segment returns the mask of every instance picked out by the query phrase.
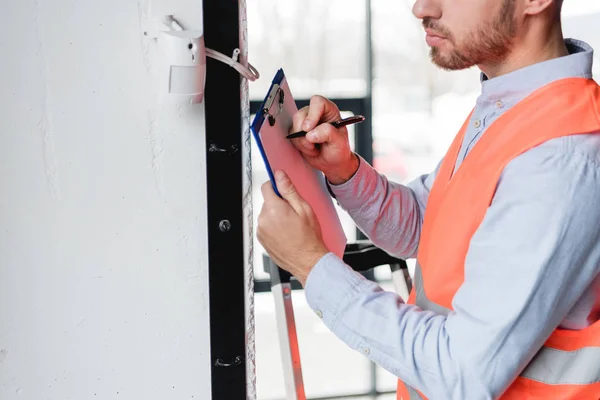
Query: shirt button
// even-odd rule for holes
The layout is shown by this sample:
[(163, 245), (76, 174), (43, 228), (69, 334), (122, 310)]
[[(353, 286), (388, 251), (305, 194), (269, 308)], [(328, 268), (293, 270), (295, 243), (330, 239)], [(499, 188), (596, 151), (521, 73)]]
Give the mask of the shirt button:
[(497, 101), (496, 103), (496, 107), (499, 108), (503, 108), (504, 106), (503, 102), (501, 101)]
[(365, 348), (364, 347), (363, 352), (365, 355), (369, 355), (370, 354), (370, 350), (369, 348)]
[(475, 128), (479, 128), (481, 125), (481, 121), (479, 120), (475, 120), (474, 123)]
[(318, 317), (322, 319), (323, 318), (323, 314), (320, 310), (316, 310), (315, 312)]

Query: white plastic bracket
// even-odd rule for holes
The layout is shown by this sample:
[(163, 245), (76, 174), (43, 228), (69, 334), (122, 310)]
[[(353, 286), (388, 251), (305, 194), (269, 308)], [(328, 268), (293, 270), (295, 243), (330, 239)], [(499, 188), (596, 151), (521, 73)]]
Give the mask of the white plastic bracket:
[(192, 104), (199, 103), (203, 100), (204, 85), (206, 74), (206, 50), (204, 44), (203, 32), (198, 30), (185, 30), (171, 14), (156, 18), (144, 18), (141, 24), (144, 36), (152, 40), (156, 40), (158, 52), (157, 63), (158, 67), (157, 74), (159, 103), (164, 104), (168, 103), (175, 104)]

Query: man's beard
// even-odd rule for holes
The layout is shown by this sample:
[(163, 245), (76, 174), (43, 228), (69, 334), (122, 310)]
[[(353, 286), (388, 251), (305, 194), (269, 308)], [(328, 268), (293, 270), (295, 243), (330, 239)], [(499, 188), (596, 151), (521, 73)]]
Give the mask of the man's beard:
[(451, 70), (460, 70), (469, 68), (475, 65), (486, 64), (497, 64), (501, 62), (509, 51), (515, 32), (514, 10), (515, 6), (514, 0), (505, 0), (500, 11), (491, 24), (482, 26), (462, 39), (461, 43), (456, 43), (453, 39), (451, 33), (442, 27), (437, 27), (435, 21), (427, 18), (422, 21), (425, 28), (430, 28), (439, 32), (456, 47), (448, 54), (444, 54), (435, 46), (431, 47), (430, 54), (431, 60), (442, 69)]

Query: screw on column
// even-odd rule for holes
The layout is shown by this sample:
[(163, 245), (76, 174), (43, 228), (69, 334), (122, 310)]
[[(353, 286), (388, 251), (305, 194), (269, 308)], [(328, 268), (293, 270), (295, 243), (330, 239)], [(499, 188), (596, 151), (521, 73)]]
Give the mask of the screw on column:
[(217, 144), (211, 143), (209, 146), (209, 152), (227, 152), (227, 149), (221, 148), (216, 145)]
[(223, 220), (219, 222), (219, 229), (223, 232), (227, 232), (231, 229), (231, 225), (230, 221), (226, 220)]

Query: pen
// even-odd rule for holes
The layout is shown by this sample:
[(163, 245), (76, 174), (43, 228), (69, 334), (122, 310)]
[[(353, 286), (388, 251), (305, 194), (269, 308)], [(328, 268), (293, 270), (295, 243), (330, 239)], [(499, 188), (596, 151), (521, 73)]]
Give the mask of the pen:
[[(332, 122), (330, 123), (334, 128), (338, 128), (349, 125), (361, 122), (365, 120), (365, 117), (361, 115), (356, 115), (347, 118)], [(304, 131), (299, 131), (286, 136), (287, 139), (291, 139), (301, 137), (303, 137), (308, 133)]]

